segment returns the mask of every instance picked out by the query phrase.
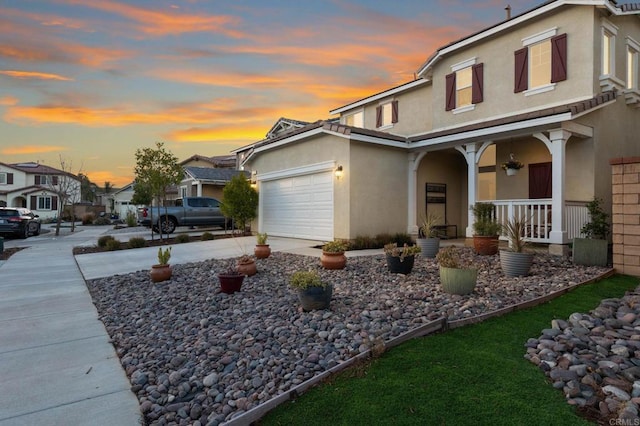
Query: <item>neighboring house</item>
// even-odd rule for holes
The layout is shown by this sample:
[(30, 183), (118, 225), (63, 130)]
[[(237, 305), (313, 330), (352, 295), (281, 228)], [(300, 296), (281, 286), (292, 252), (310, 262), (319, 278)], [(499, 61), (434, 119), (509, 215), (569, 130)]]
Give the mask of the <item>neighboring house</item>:
[(113, 206), (113, 212), (118, 215), (120, 219), (125, 220), (128, 212), (131, 212), (137, 215), (137, 206), (130, 203), (134, 193), (134, 182), (131, 182), (123, 187), (114, 191), (110, 194), (108, 203)]
[[(638, 57), (640, 50), (640, 8), (636, 3), (628, 5), (609, 0), (559, 1), (552, 1), (438, 49), (417, 71), (417, 79), (330, 111), (341, 116), (339, 123), (320, 121), (235, 150), (240, 166), (252, 170), (260, 192), (258, 230), (276, 235), (327, 240), (388, 232), (416, 232), (420, 216), (433, 211), (443, 215), (442, 225), (451, 225), (449, 232), (471, 237), (473, 218), (469, 207), (479, 200), (495, 202), (500, 220), (519, 214), (531, 220), (530, 237), (535, 242), (550, 243), (550, 251), (563, 252), (586, 219), (585, 203), (598, 196), (611, 206), (610, 158), (640, 156)], [(525, 165), (516, 176), (507, 176), (501, 167), (512, 155)]]
[(235, 155), (217, 156), (209, 157), (198, 155), (196, 154), (178, 163), (184, 167), (194, 166), (192, 167), (226, 168), (236, 168), (236, 159)]
[(44, 219), (57, 217), (60, 200), (59, 193), (63, 187), (68, 189), (69, 196), (68, 203), (76, 203), (80, 201), (80, 181), (77, 176), (45, 165), (33, 162), (12, 164), (0, 163), (0, 206), (19, 207), (28, 208)]
[(212, 197), (222, 201), (223, 198), (223, 188), (234, 176), (241, 173), (245, 173), (246, 177), (249, 178), (251, 174), (232, 168), (223, 168), (197, 167), (189, 166), (184, 168), (185, 176), (179, 187), (179, 198), (194, 196)]

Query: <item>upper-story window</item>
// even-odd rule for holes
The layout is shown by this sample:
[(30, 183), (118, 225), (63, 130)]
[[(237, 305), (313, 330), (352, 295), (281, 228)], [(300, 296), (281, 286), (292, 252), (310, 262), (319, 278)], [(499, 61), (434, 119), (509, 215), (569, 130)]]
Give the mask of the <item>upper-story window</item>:
[(42, 175), (37, 175), (34, 177), (35, 183), (35, 185), (57, 185), (58, 183), (58, 177), (56, 176)]
[(345, 116), (344, 120), (344, 124), (350, 126), (363, 128), (364, 126), (364, 115), (362, 111), (359, 111)]
[(557, 27), (523, 39), (523, 48), (515, 52), (515, 80), (514, 93), (525, 92), (525, 96), (544, 92), (555, 89), (555, 83), (567, 79), (567, 34), (557, 35)]
[(398, 122), (398, 101), (396, 100), (395, 100), (382, 103), (376, 107), (376, 128), (385, 128), (390, 127), (394, 124)]
[(8, 183), (8, 178), (7, 173), (0, 172), (0, 185), (3, 185)]
[(476, 104), (483, 101), (483, 63), (476, 64), (476, 58), (473, 58), (451, 66), (452, 73), (445, 76), (445, 89), (446, 93), (445, 110), (457, 113), (474, 109)]
[(624, 81), (616, 76), (616, 44), (618, 29), (619, 28), (607, 20), (603, 18), (601, 21), (601, 58), (600, 85), (603, 90), (622, 89), (626, 86)]

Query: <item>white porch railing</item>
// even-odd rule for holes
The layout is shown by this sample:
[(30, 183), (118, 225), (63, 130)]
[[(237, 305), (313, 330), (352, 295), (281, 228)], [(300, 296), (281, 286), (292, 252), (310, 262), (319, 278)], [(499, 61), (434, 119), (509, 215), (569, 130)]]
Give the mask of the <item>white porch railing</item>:
[[(524, 236), (529, 242), (550, 243), (549, 234), (552, 229), (552, 217), (551, 213), (552, 199), (518, 199), (516, 200), (493, 200), (484, 202), (492, 202), (496, 207), (496, 215), (498, 222), (504, 225), (509, 219), (514, 217), (527, 219), (528, 225)], [(564, 223), (563, 230), (567, 232), (567, 236), (569, 240), (580, 236), (580, 230), (584, 224), (588, 221), (588, 212), (586, 208), (586, 203), (580, 202), (572, 202), (566, 201), (565, 206)]]

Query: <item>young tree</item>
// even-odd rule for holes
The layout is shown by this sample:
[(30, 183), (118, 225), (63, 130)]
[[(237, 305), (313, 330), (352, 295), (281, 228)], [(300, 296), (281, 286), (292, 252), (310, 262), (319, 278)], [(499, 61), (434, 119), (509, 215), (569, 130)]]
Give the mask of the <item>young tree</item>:
[(70, 172), (72, 168), (72, 162), (66, 160), (60, 155), (60, 170), (63, 172), (55, 178), (48, 182), (48, 190), (57, 195), (57, 220), (56, 224), (55, 235), (59, 236), (63, 212), (67, 204), (71, 204), (72, 226), (71, 232), (75, 231), (75, 204), (81, 201), (81, 179), (78, 177), (82, 175), (79, 171), (78, 176), (74, 175)]
[(110, 215), (114, 213), (115, 204), (113, 199), (109, 197), (109, 196), (113, 190), (113, 185), (110, 181), (105, 181), (104, 184), (104, 191), (103, 191), (108, 200), (109, 204)]
[[(143, 186), (149, 192), (151, 196), (156, 198), (158, 207), (160, 207), (162, 201), (166, 208), (166, 198), (167, 188), (172, 185), (178, 184), (183, 179), (184, 173), (182, 166), (178, 164), (178, 159), (170, 152), (165, 150), (163, 142), (156, 142), (156, 148), (147, 148), (137, 149), (135, 155), (136, 157), (135, 176), (136, 183)], [(159, 226), (160, 238), (163, 238), (162, 226)], [(153, 225), (153, 214), (150, 221)], [(153, 237), (153, 226), (152, 227), (152, 239)], [(150, 210), (152, 215), (153, 209)]]
[(258, 194), (256, 190), (252, 188), (249, 181), (242, 172), (232, 178), (230, 182), (226, 184), (223, 190), (223, 201), (221, 207), (221, 211), (226, 217), (230, 217), (244, 234), (246, 223), (254, 219), (257, 215), (256, 210), (258, 206)]

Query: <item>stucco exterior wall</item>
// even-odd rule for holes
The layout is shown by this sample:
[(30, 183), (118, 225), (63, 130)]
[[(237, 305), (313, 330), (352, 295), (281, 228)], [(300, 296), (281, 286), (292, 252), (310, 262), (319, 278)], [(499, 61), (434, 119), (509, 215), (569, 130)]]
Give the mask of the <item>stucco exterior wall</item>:
[[(416, 193), (416, 216), (419, 222), (421, 216), (426, 213), (426, 183), (445, 183), (447, 187), (447, 217), (443, 219), (442, 223), (452, 225), (457, 225), (458, 235), (464, 235), (464, 231), (467, 225), (467, 164), (462, 155), (454, 150), (430, 152), (422, 159), (418, 169)], [(431, 205), (428, 210), (431, 214)]]
[(379, 130), (376, 126), (376, 109), (378, 105), (394, 100), (398, 100), (398, 122), (389, 127), (383, 128), (383, 131), (402, 136), (408, 136), (429, 130), (433, 127), (432, 122), (432, 105), (431, 94), (432, 88), (430, 84), (426, 84), (413, 89), (391, 97), (365, 105), (364, 110), (364, 127), (368, 129)]
[[(496, 144), (496, 198), (500, 200), (509, 199), (527, 199), (529, 196), (529, 171), (528, 164), (533, 164), (551, 162), (551, 155), (544, 143), (532, 137), (529, 137)], [(505, 172), (501, 169), (501, 164), (508, 161), (511, 153), (513, 153), (516, 159), (526, 164), (515, 176), (507, 176)]]
[(407, 215), (408, 193), (407, 188), (408, 156), (406, 152), (402, 150), (358, 142), (352, 142), (350, 156), (351, 162), (348, 170), (350, 187), (350, 228), (349, 239), (358, 236), (372, 236), (385, 232), (390, 233), (407, 232)]
[[(547, 18), (532, 20), (518, 28), (490, 39), (485, 39), (479, 44), (473, 45), (441, 60), (434, 68), (433, 81), (433, 102), (435, 127), (439, 128), (456, 125), (467, 122), (508, 115), (551, 104), (563, 104), (569, 101), (594, 96), (593, 70), (588, 66), (580, 66), (580, 63), (591, 63), (594, 55), (592, 44), (584, 40), (594, 40), (594, 28), (590, 23), (594, 21), (594, 9), (589, 7), (566, 6)], [(557, 83), (554, 90), (530, 96), (520, 93), (514, 93), (514, 52), (523, 47), (522, 39), (553, 28), (557, 26), (557, 34), (567, 33), (568, 67), (567, 80)], [(478, 63), (484, 63), (484, 100), (476, 105), (474, 110), (456, 114), (450, 111), (445, 111), (445, 76), (452, 72), (450, 66), (475, 57)]]

